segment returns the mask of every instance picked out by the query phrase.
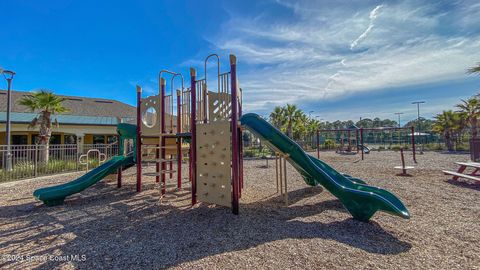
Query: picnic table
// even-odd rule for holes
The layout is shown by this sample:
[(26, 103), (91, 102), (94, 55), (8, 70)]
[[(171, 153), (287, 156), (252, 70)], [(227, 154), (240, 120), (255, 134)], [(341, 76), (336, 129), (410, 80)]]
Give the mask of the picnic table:
[[(480, 163), (476, 162), (455, 162), (455, 164), (460, 165), (460, 166), (457, 171), (453, 171), (443, 170), (442, 172), (446, 175), (453, 175), (452, 180), (458, 180), (459, 178), (463, 178), (473, 180), (480, 181)], [(466, 168), (472, 168), (473, 170), (472, 172), (468, 173), (464, 172), (468, 169)]]

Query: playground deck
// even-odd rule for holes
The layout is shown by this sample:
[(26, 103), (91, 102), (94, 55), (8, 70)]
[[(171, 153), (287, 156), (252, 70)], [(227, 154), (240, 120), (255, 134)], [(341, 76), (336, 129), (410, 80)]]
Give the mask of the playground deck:
[[(103, 181), (86, 190), (67, 199), (64, 205), (49, 208), (34, 200), (31, 194), (37, 188), (65, 182), (78, 177), (82, 173), (0, 184), (0, 268), (19, 269), (39, 267), (49, 269), (140, 268), (212, 269), (301, 268), (315, 269), (354, 268), (436, 269), (440, 266), (446, 269), (472, 269), (480, 265), (480, 222), (480, 184), (473, 180), (448, 181), (441, 169), (452, 167), (452, 161), (467, 161), (470, 156), (427, 152), (417, 156), (418, 164), (412, 173), (414, 177), (398, 177), (393, 166), (399, 164), (399, 154), (395, 152), (373, 152), (363, 161), (359, 161), (359, 155), (349, 156), (321, 152), (321, 158), (340, 171), (364, 179), (370, 184), (388, 189), (398, 195), (410, 210), (411, 219), (404, 220), (379, 212), (372, 219), (370, 223), (363, 223), (352, 219), (336, 198), (320, 187), (308, 187), (295, 170), (289, 166), (288, 177), (290, 206), (285, 208), (281, 197), (275, 193), (275, 169), (273, 159), (269, 163), (269, 168), (264, 168), (265, 160), (245, 160), (245, 188), (242, 193), (240, 215), (232, 215), (230, 208), (202, 205), (191, 209), (189, 191), (170, 192), (163, 204), (158, 202), (159, 190), (154, 188), (154, 178), (145, 177), (143, 193), (135, 193), (135, 176), (125, 177), (123, 188), (117, 189), (115, 180)], [(85, 261), (62, 261), (62, 255), (85, 255)], [(44, 255), (57, 255), (60, 261), (46, 260)], [(15, 261), (8, 261), (10, 255), (24, 255)], [(411, 165), (411, 154), (405, 155), (407, 165)], [(174, 174), (172, 185), (177, 181)]]

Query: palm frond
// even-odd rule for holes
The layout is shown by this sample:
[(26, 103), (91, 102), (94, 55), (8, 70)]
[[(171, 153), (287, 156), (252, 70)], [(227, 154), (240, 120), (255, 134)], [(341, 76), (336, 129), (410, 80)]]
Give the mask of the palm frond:
[(467, 71), (468, 74), (480, 74), (480, 63), (478, 63), (476, 67), (469, 68)]

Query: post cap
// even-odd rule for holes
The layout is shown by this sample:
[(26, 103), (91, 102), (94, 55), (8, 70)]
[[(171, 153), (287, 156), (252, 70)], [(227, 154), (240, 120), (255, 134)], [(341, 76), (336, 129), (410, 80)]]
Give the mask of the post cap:
[(190, 68), (190, 75), (192, 76), (196, 76), (196, 69), (194, 68)]
[(164, 85), (162, 86), (166, 85), (166, 80), (163, 78), (161, 78), (160, 81), (161, 85)]
[(142, 90), (141, 86), (137, 85), (136, 86), (136, 91), (139, 93), (143, 92), (142, 91)]
[(230, 63), (231, 65), (235, 65), (237, 61), (237, 59), (235, 55), (234, 54), (230, 54)]

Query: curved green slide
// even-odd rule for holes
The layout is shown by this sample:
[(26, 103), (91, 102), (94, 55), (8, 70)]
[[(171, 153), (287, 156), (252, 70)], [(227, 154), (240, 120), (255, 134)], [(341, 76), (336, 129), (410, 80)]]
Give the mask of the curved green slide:
[(394, 195), (388, 191), (380, 188), (369, 186), (362, 180), (346, 175), (340, 173), (325, 163), (305, 153), (301, 147), (273, 126), (256, 114), (250, 113), (241, 117), (241, 124), (259, 137), (265, 140), (266, 143), (275, 150), (288, 155), (287, 159), (301, 174), (308, 185), (315, 186), (319, 184), (324, 187), (341, 201), (344, 206), (354, 218), (363, 221), (367, 221), (374, 215), (376, 211), (382, 211), (407, 219), (411, 216), (404, 204)]
[[(45, 205), (52, 206), (63, 204), (66, 197), (80, 192), (98, 182), (107, 176), (115, 172), (120, 168), (125, 169), (134, 165), (135, 163), (135, 158), (136, 146), (134, 142), (133, 152), (131, 154), (124, 156), (115, 156), (101, 165), (75, 180), (55, 186), (37, 189), (33, 194), (36, 198), (44, 202)], [(117, 131), (120, 136), (120, 143), (119, 152), (123, 154), (124, 144), (124, 139), (132, 139), (135, 143), (136, 131), (136, 126), (128, 124), (119, 124), (117, 127)]]

